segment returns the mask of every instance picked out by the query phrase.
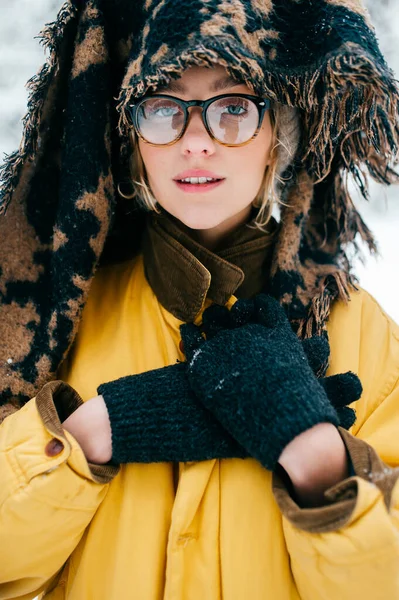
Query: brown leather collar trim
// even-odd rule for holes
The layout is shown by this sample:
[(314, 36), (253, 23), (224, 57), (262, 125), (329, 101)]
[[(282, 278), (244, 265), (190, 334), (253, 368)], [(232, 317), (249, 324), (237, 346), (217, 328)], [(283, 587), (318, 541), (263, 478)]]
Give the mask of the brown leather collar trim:
[(264, 286), (270, 266), (271, 252), (278, 225), (274, 219), (270, 221), (267, 233), (244, 225), (226, 239), (222, 248), (216, 253), (209, 251), (194, 240), (178, 226), (178, 222), (164, 213), (149, 215), (143, 242), (143, 252), (145, 271), (147, 279), (162, 306), (179, 319), (186, 322), (193, 322), (207, 297), (223, 306), (234, 293), (238, 297), (248, 298), (260, 292)]

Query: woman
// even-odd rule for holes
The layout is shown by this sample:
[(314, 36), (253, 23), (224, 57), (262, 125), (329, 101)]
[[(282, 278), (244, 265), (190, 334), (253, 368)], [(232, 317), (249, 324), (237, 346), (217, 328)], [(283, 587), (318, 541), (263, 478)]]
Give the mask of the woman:
[[(391, 167), (397, 147), (398, 90), (382, 58), (366, 15), (358, 2), (257, 2), (241, 0), (176, 5), (172, 0), (140, 3), (94, 1), (66, 4), (44, 37), (52, 50), (49, 63), (34, 82), (23, 144), (5, 166), (1, 231), (2, 424), (1, 429), (0, 598), (80, 598), (198, 599), (399, 598), (398, 559), (398, 478), (399, 330), (369, 295), (355, 288), (345, 250), (358, 233), (373, 246), (372, 236), (354, 208), (345, 184), (350, 171), (365, 194), (364, 171), (387, 184), (397, 178)], [(273, 203), (281, 205), (280, 223), (271, 217)], [(119, 129), (114, 99), (119, 95)]]

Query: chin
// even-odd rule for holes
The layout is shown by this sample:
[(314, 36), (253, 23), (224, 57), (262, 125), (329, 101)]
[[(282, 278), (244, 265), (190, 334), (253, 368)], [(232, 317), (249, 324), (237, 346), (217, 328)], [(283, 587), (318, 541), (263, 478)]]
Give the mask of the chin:
[(182, 213), (180, 214), (177, 212), (173, 215), (179, 220), (186, 226), (191, 229), (196, 230), (207, 230), (212, 229), (217, 227), (227, 219), (228, 219), (228, 216), (218, 216), (210, 214), (206, 216), (202, 208), (201, 214), (192, 214)]
[(228, 214), (221, 214), (220, 207), (218, 211), (217, 205), (213, 204), (213, 206), (206, 206), (205, 203), (199, 203), (190, 206), (189, 202), (184, 202), (177, 204), (160, 203), (167, 212), (180, 221), (188, 228), (196, 230), (202, 230), (215, 228), (231, 216)]

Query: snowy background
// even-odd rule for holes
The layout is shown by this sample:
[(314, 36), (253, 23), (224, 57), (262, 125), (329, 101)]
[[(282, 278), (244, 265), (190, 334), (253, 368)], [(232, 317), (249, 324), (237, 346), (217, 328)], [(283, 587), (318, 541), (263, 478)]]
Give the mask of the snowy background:
[[(26, 93), (23, 85), (40, 67), (44, 59), (43, 50), (34, 38), (40, 31), (44, 23), (54, 19), (62, 0), (0, 0), (0, 163), (4, 152), (8, 153), (16, 149), (19, 143), (21, 132), (21, 120), (26, 108)], [(381, 258), (368, 257), (365, 265), (358, 263), (356, 269), (361, 285), (373, 294), (383, 307), (395, 320), (399, 322), (399, 197), (399, 187), (388, 190), (373, 184), (370, 204), (355, 198), (366, 222), (374, 233), (379, 243)], [(395, 73), (399, 76), (399, 54), (397, 50), (399, 39), (399, 0), (367, 0), (367, 4), (376, 27), (381, 47)]]

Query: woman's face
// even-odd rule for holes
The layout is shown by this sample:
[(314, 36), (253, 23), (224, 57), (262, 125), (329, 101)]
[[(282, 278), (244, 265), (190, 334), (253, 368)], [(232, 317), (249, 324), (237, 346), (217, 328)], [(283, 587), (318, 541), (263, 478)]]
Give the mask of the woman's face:
[[(149, 183), (153, 194), (158, 203), (168, 212), (193, 231), (194, 237), (209, 247), (215, 246), (221, 238), (248, 220), (251, 210), (251, 204), (259, 191), (266, 167), (269, 163), (272, 139), (272, 125), (267, 111), (257, 137), (248, 144), (240, 147), (226, 147), (213, 140), (207, 132), (201, 118), (201, 107), (193, 107), (189, 109), (190, 117), (186, 131), (182, 138), (171, 146), (156, 147), (139, 140), (139, 147), (146, 170)], [(171, 95), (184, 100), (204, 100), (217, 95), (228, 93), (254, 94), (245, 84), (234, 84), (224, 67), (218, 65), (213, 68), (195, 67), (186, 70), (180, 78), (171, 82), (168, 87), (156, 92)], [(191, 176), (201, 176), (202, 173), (185, 175), (190, 170), (206, 171), (210, 173), (209, 177), (223, 179), (215, 186), (189, 188), (190, 184), (182, 185), (176, 180)], [(227, 79), (224, 86), (217, 83)]]

